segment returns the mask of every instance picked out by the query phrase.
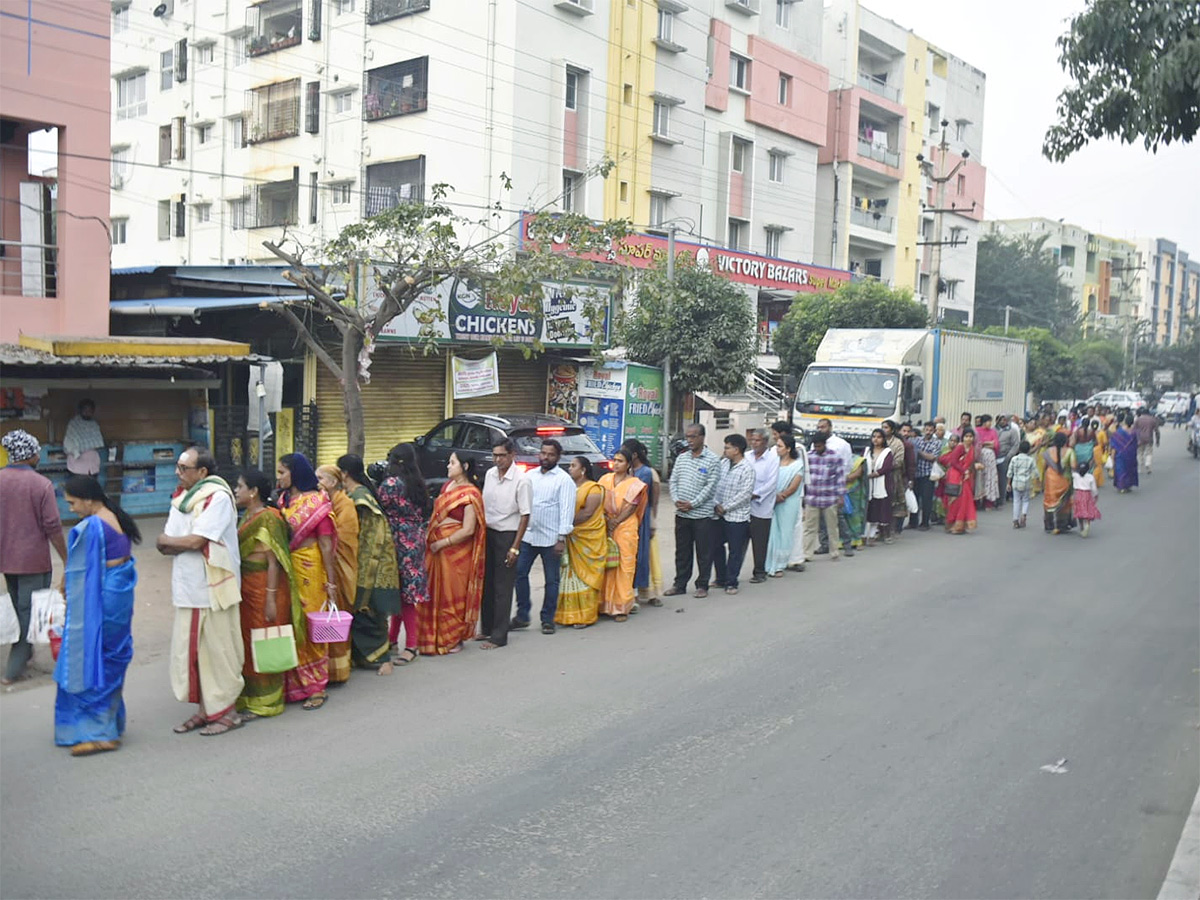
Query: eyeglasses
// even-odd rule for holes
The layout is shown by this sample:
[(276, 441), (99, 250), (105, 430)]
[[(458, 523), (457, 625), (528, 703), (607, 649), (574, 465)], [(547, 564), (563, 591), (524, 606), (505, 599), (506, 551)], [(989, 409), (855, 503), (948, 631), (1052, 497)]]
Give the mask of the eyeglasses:
[(177, 471), (198, 470), (199, 466), (190, 466), (179, 463), (177, 463), (175, 467)]

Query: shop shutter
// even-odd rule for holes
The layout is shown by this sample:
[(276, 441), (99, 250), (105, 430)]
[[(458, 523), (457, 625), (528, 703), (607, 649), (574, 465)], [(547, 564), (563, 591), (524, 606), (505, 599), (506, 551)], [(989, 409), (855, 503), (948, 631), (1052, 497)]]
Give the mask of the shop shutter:
[[(445, 362), (442, 356), (422, 356), (419, 349), (403, 345), (383, 345), (374, 353), (371, 369), (371, 383), (362, 388), (366, 439), (364, 457), (367, 463), (386, 458), (387, 452), (396, 444), (424, 433), (444, 418)], [(332, 463), (348, 449), (341, 387), (327, 368), (318, 363), (316, 396), (319, 413), (318, 440), (318, 463)]]
[[(535, 356), (527, 359), (518, 351), (499, 351), (498, 365), (500, 393), (483, 397), (455, 400), (454, 405), (455, 413), (490, 413), (495, 414), (544, 413), (546, 408), (547, 386), (547, 357)], [(477, 352), (465, 352), (460, 355), (475, 359), (482, 358), (485, 354)]]

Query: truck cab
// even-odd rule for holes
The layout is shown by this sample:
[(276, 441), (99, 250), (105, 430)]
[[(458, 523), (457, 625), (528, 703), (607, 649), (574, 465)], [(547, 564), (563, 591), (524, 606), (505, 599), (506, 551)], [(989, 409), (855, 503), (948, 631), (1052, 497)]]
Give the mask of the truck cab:
[(816, 430), (816, 423), (823, 418), (830, 418), (835, 432), (856, 447), (868, 443), (871, 431), (886, 419), (898, 421), (920, 418), (923, 402), (924, 380), (919, 367), (910, 366), (813, 364), (806, 371), (796, 394), (796, 421), (807, 435)]

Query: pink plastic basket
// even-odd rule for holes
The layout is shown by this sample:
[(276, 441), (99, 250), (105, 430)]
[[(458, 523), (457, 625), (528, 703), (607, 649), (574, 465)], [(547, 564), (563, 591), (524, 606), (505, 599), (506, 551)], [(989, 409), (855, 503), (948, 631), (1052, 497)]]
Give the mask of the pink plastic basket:
[(318, 612), (310, 612), (306, 614), (310, 641), (314, 643), (336, 643), (348, 640), (353, 619), (353, 614), (347, 611), (335, 610), (323, 610)]

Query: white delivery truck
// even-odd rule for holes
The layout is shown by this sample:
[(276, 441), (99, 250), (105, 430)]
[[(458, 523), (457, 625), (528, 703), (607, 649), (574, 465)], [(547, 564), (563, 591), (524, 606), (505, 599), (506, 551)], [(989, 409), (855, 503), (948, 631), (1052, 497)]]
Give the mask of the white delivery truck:
[(916, 425), (943, 415), (950, 430), (958, 426), (961, 413), (1006, 415), (1025, 410), (1028, 346), (1025, 341), (995, 336), (939, 329), (828, 329), (811, 364), (805, 371), (796, 395), (794, 424), (807, 435), (813, 432), (819, 419), (830, 418), (835, 433), (859, 447), (869, 441), (870, 432), (884, 420), (911, 421)]

